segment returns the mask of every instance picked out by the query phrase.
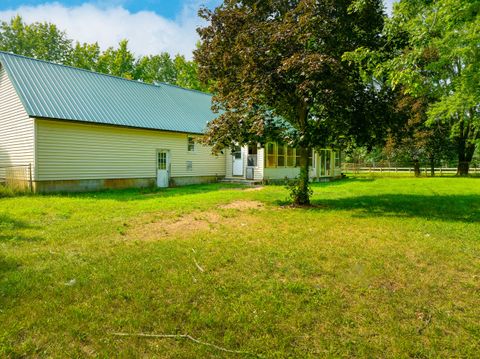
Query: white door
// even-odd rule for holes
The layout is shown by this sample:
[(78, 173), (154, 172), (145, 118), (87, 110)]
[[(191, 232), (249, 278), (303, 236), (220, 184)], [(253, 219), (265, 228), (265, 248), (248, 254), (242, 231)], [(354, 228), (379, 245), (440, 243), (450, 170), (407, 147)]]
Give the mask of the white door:
[(168, 187), (169, 183), (170, 161), (170, 152), (167, 150), (159, 150), (157, 153), (157, 186), (160, 187)]
[(232, 175), (235, 176), (242, 176), (243, 174), (243, 158), (242, 151), (240, 146), (236, 146), (234, 151), (232, 153)]

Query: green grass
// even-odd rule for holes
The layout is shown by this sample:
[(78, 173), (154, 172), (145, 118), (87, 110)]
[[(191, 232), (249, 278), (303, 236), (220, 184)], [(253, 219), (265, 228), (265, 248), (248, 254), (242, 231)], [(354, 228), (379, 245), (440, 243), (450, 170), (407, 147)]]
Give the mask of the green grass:
[(189, 334), (198, 339), (230, 349), (250, 352), (266, 358), (371, 357), (475, 357), (480, 351), (480, 180), (471, 178), (353, 178), (348, 180), (314, 185), (313, 209), (285, 207), (288, 194), (282, 186), (268, 186), (256, 192), (226, 185), (206, 185), (155, 191), (126, 190), (74, 195), (0, 197), (0, 357), (153, 357), (176, 358), (241, 357), (183, 339), (153, 339), (113, 336), (113, 332), (171, 334)]

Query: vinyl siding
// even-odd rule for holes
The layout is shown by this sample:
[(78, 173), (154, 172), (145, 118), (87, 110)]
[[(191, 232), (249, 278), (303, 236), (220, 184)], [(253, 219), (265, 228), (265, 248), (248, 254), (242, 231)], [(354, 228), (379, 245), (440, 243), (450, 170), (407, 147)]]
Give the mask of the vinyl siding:
[[(194, 152), (188, 152), (187, 147), (187, 134), (138, 129), (67, 122), (41, 119), (37, 119), (37, 146), (38, 180), (114, 179), (123, 178), (156, 178), (156, 150), (161, 149), (170, 150), (171, 156), (171, 177), (225, 176), (225, 155), (213, 156), (209, 148), (196, 143)], [(187, 161), (192, 161), (192, 171), (187, 171)]]
[[(0, 167), (26, 165), (30, 164), (34, 167), (35, 156), (34, 153), (34, 121), (27, 114), (4, 68), (0, 64)], [(17, 173), (22, 173), (21, 177), (16, 179), (27, 179), (27, 171), (17, 171)], [(0, 177), (5, 174), (5, 169), (0, 169)]]

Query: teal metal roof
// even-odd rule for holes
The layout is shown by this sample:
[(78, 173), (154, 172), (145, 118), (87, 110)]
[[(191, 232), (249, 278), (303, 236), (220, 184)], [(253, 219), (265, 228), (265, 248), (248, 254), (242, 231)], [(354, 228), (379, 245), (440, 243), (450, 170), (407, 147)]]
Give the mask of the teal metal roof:
[(151, 129), (190, 133), (203, 133), (208, 122), (217, 117), (211, 110), (211, 95), (166, 84), (152, 85), (39, 60), (12, 54), (0, 51), (0, 62), (4, 67), (30, 117), (48, 118)]

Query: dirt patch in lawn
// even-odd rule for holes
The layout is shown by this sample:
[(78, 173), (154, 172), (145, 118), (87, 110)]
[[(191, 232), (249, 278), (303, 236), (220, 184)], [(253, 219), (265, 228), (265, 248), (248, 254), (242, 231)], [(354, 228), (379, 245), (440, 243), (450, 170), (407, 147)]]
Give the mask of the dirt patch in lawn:
[[(128, 239), (150, 240), (154, 240), (172, 237), (190, 237), (195, 234), (209, 232), (216, 232), (220, 230), (233, 229), (237, 231), (247, 229), (259, 223), (260, 219), (254, 215), (247, 212), (238, 213), (234, 215), (230, 212), (205, 211), (203, 212), (196, 211), (176, 218), (163, 219), (159, 219), (157, 215), (141, 219), (135, 223), (130, 225), (124, 236)], [(259, 209), (263, 207), (262, 202), (250, 201), (236, 201), (218, 208), (243, 210), (250, 209)]]
[(264, 208), (264, 204), (262, 202), (256, 201), (242, 200), (238, 200), (228, 204), (220, 206), (220, 208), (225, 209), (236, 209), (240, 210), (255, 209), (260, 209)]
[(254, 187), (250, 187), (245, 189), (244, 191), (247, 192), (259, 191), (263, 189), (265, 187), (263, 186), (256, 186)]

